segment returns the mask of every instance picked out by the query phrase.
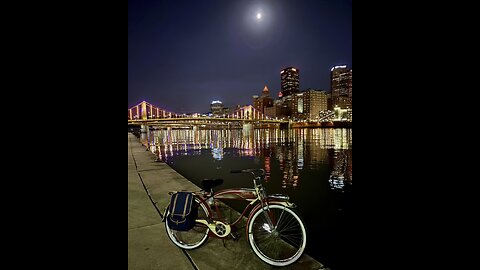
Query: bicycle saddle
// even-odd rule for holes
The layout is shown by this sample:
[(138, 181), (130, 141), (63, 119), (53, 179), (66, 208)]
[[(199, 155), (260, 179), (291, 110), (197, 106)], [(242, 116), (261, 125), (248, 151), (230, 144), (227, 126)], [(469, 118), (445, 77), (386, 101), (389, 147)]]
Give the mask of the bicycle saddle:
[(203, 190), (209, 191), (211, 189), (216, 186), (223, 184), (223, 179), (203, 179), (201, 183)]

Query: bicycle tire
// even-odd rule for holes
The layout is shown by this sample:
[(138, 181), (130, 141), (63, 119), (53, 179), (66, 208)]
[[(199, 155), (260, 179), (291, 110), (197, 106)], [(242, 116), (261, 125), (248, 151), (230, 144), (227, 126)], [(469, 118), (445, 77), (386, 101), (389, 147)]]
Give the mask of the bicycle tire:
[[(209, 228), (205, 225), (201, 223), (196, 223), (194, 227), (188, 231), (178, 231), (170, 229), (166, 221), (165, 226), (167, 234), (170, 240), (177, 246), (183, 249), (190, 250), (194, 249), (199, 247), (206, 242), (208, 238)], [(207, 217), (209, 212), (207, 208), (199, 199), (195, 197), (195, 202), (193, 206), (198, 211), (197, 216), (199, 219)], [(168, 209), (166, 213), (168, 218), (169, 213)], [(167, 210), (169, 207), (167, 205)], [(202, 209), (202, 211), (199, 210)]]
[(305, 250), (307, 239), (306, 229), (304, 223), (298, 214), (293, 210), (281, 204), (271, 203), (269, 206), (271, 218), (274, 226), (273, 230), (268, 224), (267, 217), (262, 213), (267, 213), (267, 207), (257, 209), (248, 224), (248, 240), (255, 254), (263, 261), (274, 266), (287, 266), (297, 261), (303, 254)]

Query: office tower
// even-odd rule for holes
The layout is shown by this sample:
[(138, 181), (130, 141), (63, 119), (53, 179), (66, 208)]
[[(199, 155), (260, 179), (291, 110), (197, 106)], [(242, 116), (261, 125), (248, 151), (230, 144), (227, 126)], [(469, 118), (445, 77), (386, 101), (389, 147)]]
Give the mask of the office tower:
[(337, 106), (343, 109), (348, 108), (352, 108), (352, 69), (345, 66), (338, 66), (332, 67), (331, 72), (331, 91), (333, 107)]
[(299, 92), (299, 69), (293, 67), (289, 67), (282, 70), (281, 71), (281, 89), (282, 97), (286, 97)]

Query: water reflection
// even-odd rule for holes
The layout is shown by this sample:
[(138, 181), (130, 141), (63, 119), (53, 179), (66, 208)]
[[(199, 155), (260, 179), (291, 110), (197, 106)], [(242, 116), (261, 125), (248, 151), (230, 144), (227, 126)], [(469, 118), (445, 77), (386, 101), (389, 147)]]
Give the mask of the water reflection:
[(339, 150), (334, 152), (331, 164), (331, 171), (329, 181), (330, 185), (332, 189), (342, 189), (346, 185), (352, 185), (352, 165), (351, 167), (352, 159), (351, 150)]
[(349, 260), (344, 253), (345, 247), (349, 247), (345, 232), (352, 226), (349, 222), (352, 197), (352, 129), (336, 129), (306, 128), (289, 130), (271, 129), (199, 130), (171, 129), (157, 130), (149, 134), (142, 134), (145, 145), (149, 141), (150, 150), (157, 155), (158, 159), (167, 163), (178, 172), (198, 186), (203, 178), (221, 178), (225, 180), (223, 185), (218, 188), (252, 187), (251, 179), (241, 175), (229, 173), (231, 169), (256, 168), (264, 168), (266, 172), (266, 180), (265, 187), (269, 194), (282, 193), (290, 196), (309, 228), (316, 228), (309, 231), (312, 245), (305, 250), (308, 254), (327, 265), (331, 264), (331, 269), (341, 269), (340, 262)]
[(195, 130), (177, 129), (170, 129), (156, 130), (150, 134), (142, 134), (142, 139), (149, 142), (150, 150), (157, 155), (159, 161), (170, 162), (176, 156), (186, 155), (191, 156), (202, 155), (202, 151), (210, 151), (211, 157), (214, 161), (222, 161), (226, 156), (259, 158), (266, 172), (266, 181), (270, 180), (272, 172), (272, 163), (278, 164), (281, 174), (281, 187), (285, 189), (295, 189), (301, 184), (301, 172), (306, 169), (315, 170), (323, 166), (328, 166), (330, 177), (328, 181), (331, 189), (336, 190), (341, 189), (346, 185), (352, 185), (352, 129), (310, 129), (306, 128), (285, 130), (275, 129)]

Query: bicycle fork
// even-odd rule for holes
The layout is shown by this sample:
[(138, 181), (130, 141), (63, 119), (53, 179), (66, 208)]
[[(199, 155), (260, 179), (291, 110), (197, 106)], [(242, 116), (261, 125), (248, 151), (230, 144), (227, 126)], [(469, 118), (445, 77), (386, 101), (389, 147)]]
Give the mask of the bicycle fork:
[[(265, 202), (265, 205), (261, 200), (262, 210), (264, 215), (267, 222), (268, 227), (267, 228), (264, 224), (265, 227), (262, 227), (266, 230), (270, 232), (274, 231), (275, 230), (275, 226), (273, 220), (272, 222), (272, 217), (268, 203), (269, 202)], [(264, 208), (267, 208), (265, 211)]]
[(268, 224), (268, 229), (266, 226), (264, 227), (267, 231), (272, 232), (276, 231), (278, 225), (283, 215), (285, 208), (290, 207), (290, 206), (294, 207), (294, 204), (288, 203), (290, 202), (282, 203), (281, 204), (283, 207), (282, 211), (279, 216), (277, 220), (270, 210), (268, 203), (267, 201), (266, 206), (267, 210), (263, 210), (264, 208), (263, 206), (262, 209), (263, 213)]

